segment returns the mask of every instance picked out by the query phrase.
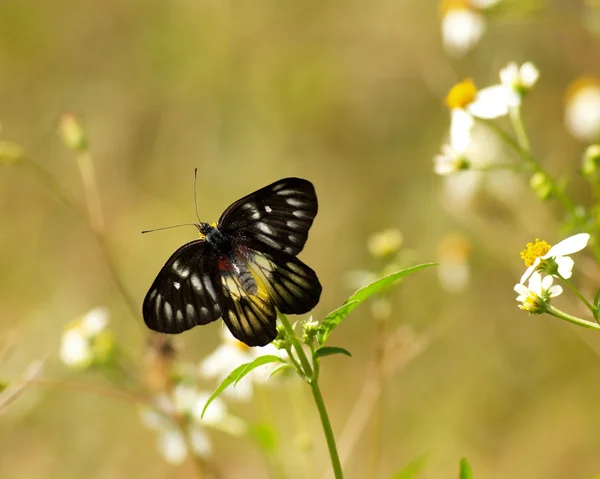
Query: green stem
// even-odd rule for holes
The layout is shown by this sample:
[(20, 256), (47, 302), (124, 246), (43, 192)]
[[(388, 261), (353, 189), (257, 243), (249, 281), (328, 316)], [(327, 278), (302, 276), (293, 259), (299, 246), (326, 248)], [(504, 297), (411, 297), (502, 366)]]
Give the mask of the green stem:
[(326, 408), (318, 383), (318, 381), (312, 381), (310, 384), (314, 400), (318, 410), (325, 435), (332, 464), (335, 479), (343, 479), (343, 473), (332, 428)]
[(559, 276), (573, 293), (581, 300), (590, 311), (595, 318), (596, 315), (596, 311), (592, 304), (588, 301), (576, 287), (567, 279), (559, 275)]
[(65, 190), (54, 177), (46, 170), (37, 164), (27, 159), (23, 159), (22, 164), (28, 168), (48, 190), (52, 192), (58, 200), (73, 212), (78, 219), (82, 221), (96, 241), (105, 260), (109, 270), (110, 275), (133, 316), (135, 317), (139, 316), (137, 305), (133, 298), (129, 293), (122, 279), (112, 255), (108, 243), (102, 233), (95, 228), (91, 223), (86, 212)]
[(310, 383), (313, 377), (313, 370), (308, 359), (304, 350), (289, 320), (285, 314), (278, 312), (279, 318), (295, 350), (302, 367), (305, 376)]
[(552, 306), (549, 306), (546, 312), (551, 315), (558, 318), (566, 321), (586, 328), (600, 330), (600, 325), (596, 323), (585, 320), (568, 314)]
[(334, 434), (323, 398), (318, 384), (319, 372), (318, 360), (313, 359), (314, 369), (311, 365), (307, 356), (289, 320), (285, 314), (278, 312), (279, 318), (295, 350), (301, 365), (305, 381), (310, 385), (314, 400), (318, 411), (328, 447), (335, 479), (343, 479), (343, 473)]

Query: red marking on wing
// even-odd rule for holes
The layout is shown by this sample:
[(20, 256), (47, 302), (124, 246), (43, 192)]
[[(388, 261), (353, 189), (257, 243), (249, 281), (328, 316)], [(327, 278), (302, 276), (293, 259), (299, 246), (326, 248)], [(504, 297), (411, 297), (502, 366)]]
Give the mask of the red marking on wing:
[(229, 272), (233, 271), (233, 268), (231, 263), (228, 258), (224, 257), (219, 257), (218, 260), (218, 266), (219, 270), (225, 272)]

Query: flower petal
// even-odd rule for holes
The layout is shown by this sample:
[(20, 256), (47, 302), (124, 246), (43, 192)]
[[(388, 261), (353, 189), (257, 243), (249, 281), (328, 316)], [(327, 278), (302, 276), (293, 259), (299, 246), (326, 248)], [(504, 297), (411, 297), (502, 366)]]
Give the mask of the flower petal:
[(551, 248), (550, 249), (547, 254), (543, 256), (543, 260), (552, 257), (569, 255), (579, 251), (585, 248), (590, 238), (590, 234), (582, 233), (570, 237), (558, 243)]
[(450, 145), (457, 154), (465, 153), (471, 142), (471, 131), (474, 125), (474, 119), (469, 113), (462, 109), (453, 109), (451, 115), (450, 138)]
[(568, 279), (572, 276), (572, 272), (574, 264), (574, 260), (570, 257), (564, 256), (565, 257), (560, 257), (555, 260), (558, 266), (558, 273), (562, 278)]
[(492, 119), (507, 115), (511, 101), (510, 89), (503, 85), (495, 85), (483, 89), (479, 91), (474, 102), (471, 103), (468, 107), (469, 112), (475, 117), (485, 119)]
[(520, 284), (524, 284), (527, 280), (533, 273), (539, 265), (541, 261), (539, 257), (537, 258), (536, 258), (533, 265), (527, 268), (527, 269), (520, 279)]
[(562, 287), (558, 285), (553, 285), (548, 291), (550, 297), (555, 297), (563, 293), (563, 289)]

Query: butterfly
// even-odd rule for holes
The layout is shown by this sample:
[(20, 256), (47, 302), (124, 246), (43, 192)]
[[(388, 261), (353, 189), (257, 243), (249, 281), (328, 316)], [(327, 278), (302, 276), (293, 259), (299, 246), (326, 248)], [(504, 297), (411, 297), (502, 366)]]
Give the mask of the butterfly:
[(322, 288), (316, 273), (296, 257), (306, 243), (309, 230), (318, 211), (318, 204), (314, 186), (305, 179), (291, 177), (279, 180), (240, 199), (227, 208), (216, 224), (194, 223), (201, 237), (182, 246), (165, 262), (143, 301), (143, 317), (147, 326), (157, 332), (175, 334), (215, 321), (221, 318), (235, 338), (250, 346), (265, 346), (277, 337), (277, 311), (288, 314), (303, 314), (314, 308), (320, 299)]

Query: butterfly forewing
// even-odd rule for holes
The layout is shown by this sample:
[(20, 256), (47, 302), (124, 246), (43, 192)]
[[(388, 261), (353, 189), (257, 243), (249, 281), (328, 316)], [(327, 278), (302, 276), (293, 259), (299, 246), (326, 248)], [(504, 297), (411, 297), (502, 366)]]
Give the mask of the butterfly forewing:
[(223, 232), (243, 241), (250, 238), (270, 248), (294, 255), (298, 254), (303, 248), (308, 236), (308, 232), (318, 211), (318, 204), (314, 188), (311, 182), (298, 178), (287, 178), (278, 181), (244, 197), (233, 204), (225, 211), (218, 222), (218, 226)]
[(173, 334), (182, 332), (195, 326), (209, 323), (222, 316), (222, 308), (218, 301), (218, 290), (222, 288), (216, 259), (210, 252), (205, 241), (198, 240), (186, 244), (177, 250), (169, 259), (162, 268), (146, 296), (143, 305), (143, 315), (146, 325), (154, 331)]

